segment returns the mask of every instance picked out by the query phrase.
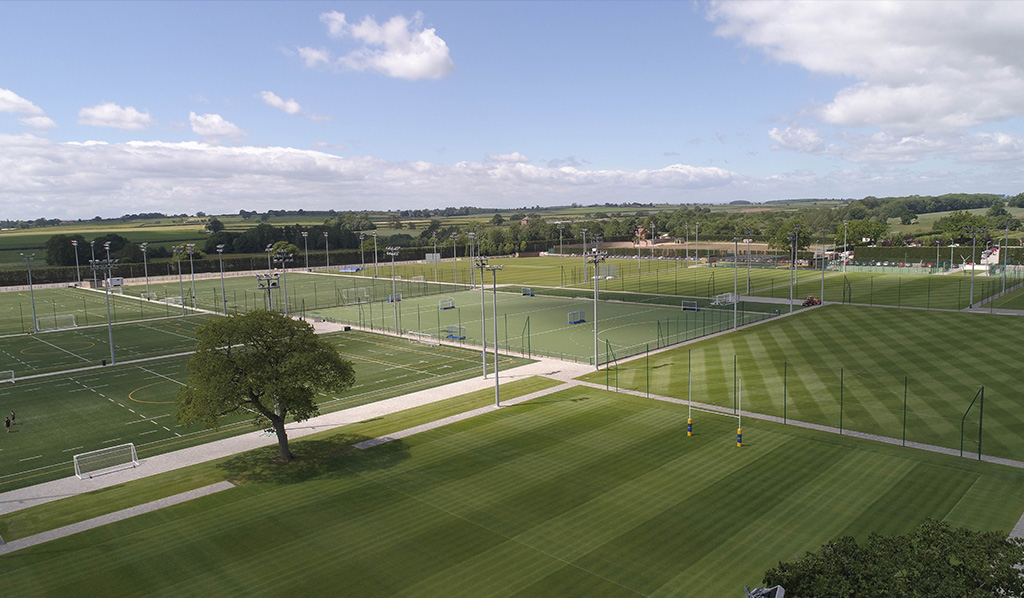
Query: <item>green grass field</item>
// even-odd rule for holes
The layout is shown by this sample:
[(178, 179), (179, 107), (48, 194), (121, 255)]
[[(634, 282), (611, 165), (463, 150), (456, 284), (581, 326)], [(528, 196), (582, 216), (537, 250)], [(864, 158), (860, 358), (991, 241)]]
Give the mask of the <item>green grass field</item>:
[(575, 388), (362, 452), (346, 448), (349, 441), (366, 435), (368, 425), (386, 434), (389, 420), (351, 426), (293, 444), (301, 459), (288, 466), (274, 465), (263, 450), (79, 497), (0, 518), (4, 533), (38, 529), (49, 513), (62, 521), (175, 491), (177, 487), (229, 478), (239, 487), (4, 556), (0, 563), (5, 585), (21, 595), (130, 595), (317, 594), (342, 582), (345, 595), (380, 596), (732, 596), (759, 582), (765, 569), (839, 536), (907, 532), (928, 517), (983, 530), (1008, 530), (1024, 508), (1023, 471), (762, 422), (745, 423), (746, 445), (737, 449), (732, 420), (708, 417), (695, 437), (685, 437), (686, 407), (585, 388)]
[[(49, 288), (12, 292), (0, 292), (0, 336), (34, 332), (32, 295), (34, 295), (36, 317), (42, 320), (52, 320), (55, 316), (74, 315), (76, 326), (105, 324), (107, 320), (107, 298), (104, 292), (78, 288)], [(136, 288), (125, 292), (126, 296), (114, 293), (110, 294), (111, 316), (112, 322), (122, 322), (167, 317), (181, 314), (181, 307), (154, 302), (141, 301), (130, 296), (133, 292), (136, 298), (146, 289), (143, 285), (141, 292)]]
[[(14, 409), (18, 421), (11, 433), (0, 436), (0, 491), (69, 475), (73, 454), (133, 441), (142, 457), (243, 433), (253, 429), (247, 415), (227, 419), (218, 431), (199, 427), (185, 428), (173, 422), (174, 398), (178, 388), (187, 381), (186, 356), (153, 359), (27, 379), (0, 386), (0, 409), (5, 414)], [(324, 336), (355, 366), (356, 386), (340, 394), (320, 398), (322, 412), (351, 407), (480, 375), (480, 353), (449, 347), (429, 347), (367, 333), (351, 332)], [(50, 345), (29, 345), (39, 352), (32, 356), (40, 361), (73, 353), (81, 357), (90, 353), (81, 348), (81, 336), (57, 337), (64, 332), (20, 338), (31, 344), (43, 335), (50, 340)], [(183, 352), (194, 347), (194, 328), (201, 320), (176, 318), (160, 322), (167, 327), (193, 326), (191, 330), (180, 328), (170, 332), (171, 342), (178, 341)], [(146, 325), (146, 330), (138, 330), (139, 340), (167, 339), (169, 331)], [(501, 367), (512, 367), (526, 361), (512, 357), (503, 357)], [(124, 355), (124, 362), (141, 354)], [(102, 349), (106, 350), (104, 326)], [(79, 364), (72, 358), (68, 366)]]
[[(594, 355), (593, 302), (589, 297), (523, 296), (520, 287), (513, 287), (514, 292), (499, 292), (497, 297), (499, 346), (506, 350), (528, 355), (543, 355), (592, 364)], [(667, 305), (653, 303), (639, 304), (601, 300), (598, 306), (598, 362), (603, 362), (672, 344), (726, 330), (733, 325), (734, 316), (732, 308), (683, 310), (678, 299)], [(329, 320), (393, 332), (397, 315), (399, 332), (409, 330), (431, 333), (440, 338), (447, 338), (449, 326), (462, 327), (466, 343), (481, 344), (481, 293), (477, 291), (459, 291), (448, 295), (406, 298), (395, 305), (380, 301), (318, 310), (309, 313)], [(488, 327), (486, 333), (489, 345), (494, 343), (493, 298), (489, 290), (484, 290), (483, 301)], [(737, 313), (739, 326), (773, 317), (776, 312), (748, 311)], [(439, 297), (455, 299), (455, 309), (439, 310)], [(584, 323), (569, 324), (569, 313), (582, 310)]]
[[(904, 382), (906, 377), (906, 440), (959, 449), (961, 420), (977, 391), (985, 386), (983, 449), (984, 454), (1024, 461), (1024, 404), (1019, 391), (1018, 340), (1024, 332), (1024, 321), (1017, 317), (834, 305), (828, 306), (651, 356), (649, 365), (642, 359), (587, 376), (590, 381), (643, 391), (649, 387), (652, 393), (688, 399), (688, 369), (693, 371), (692, 399), (733, 408), (738, 380), (742, 379), (743, 409), (787, 418), (903, 439)], [(976, 411), (965, 422), (966, 451), (977, 453)]]

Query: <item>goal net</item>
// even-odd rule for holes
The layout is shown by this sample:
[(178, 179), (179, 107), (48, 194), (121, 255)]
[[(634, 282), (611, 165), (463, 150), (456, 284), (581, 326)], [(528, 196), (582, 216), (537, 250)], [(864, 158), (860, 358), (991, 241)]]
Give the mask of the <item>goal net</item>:
[(687, 311), (685, 310), (699, 311), (698, 301), (685, 300), (681, 300), (681, 306), (682, 310)]
[(527, 287), (523, 287), (521, 292), (523, 297), (524, 296), (528, 296), (532, 297), (535, 296), (533, 288)]
[(402, 293), (396, 293), (394, 294), (388, 294), (388, 298), (387, 302), (390, 303), (394, 303), (401, 302), (402, 300)]
[(164, 298), (163, 302), (170, 305), (182, 305), (182, 297), (178, 296), (168, 296)]
[(37, 329), (41, 331), (48, 330), (57, 330), (77, 327), (76, 319), (74, 314), (60, 314), (62, 315), (45, 316), (36, 318)]
[(158, 300), (158, 294), (155, 292), (144, 292), (140, 295), (142, 299), (147, 300), (153, 301)]
[(583, 323), (585, 320), (583, 311), (573, 311), (568, 313), (568, 324), (574, 324)]
[(598, 279), (614, 279), (617, 275), (617, 264), (598, 264)]
[(112, 286), (108, 288), (109, 292), (112, 294), (124, 295), (124, 288), (121, 286)]
[(0, 371), (0, 383), (8, 382), (13, 383), (15, 382), (15, 374), (14, 370), (7, 370), (3, 371)]
[(74, 455), (73, 460), (76, 477), (81, 479), (90, 478), (94, 476), (130, 466), (134, 467), (140, 464), (133, 442), (121, 445)]
[(426, 280), (425, 276), (419, 275), (411, 277), (411, 282), (415, 283), (419, 283), (426, 282)]
[(439, 300), (439, 309), (442, 310), (455, 309), (455, 302), (454, 298), (447, 298)]
[(711, 305), (731, 305), (737, 303), (737, 295), (733, 293), (725, 293), (717, 295)]
[(432, 346), (439, 346), (440, 342), (434, 334), (424, 332), (412, 331), (407, 332), (408, 339), (412, 342)]
[(463, 340), (466, 338), (465, 333), (465, 328), (461, 326), (455, 325), (448, 325), (447, 328), (447, 334), (446, 338), (453, 340)]

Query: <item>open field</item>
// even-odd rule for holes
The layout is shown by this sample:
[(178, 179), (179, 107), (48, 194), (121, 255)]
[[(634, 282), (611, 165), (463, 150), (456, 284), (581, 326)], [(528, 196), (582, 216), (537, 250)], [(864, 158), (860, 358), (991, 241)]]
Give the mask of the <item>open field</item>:
[[(692, 370), (692, 400), (733, 408), (741, 379), (744, 410), (901, 439), (904, 433), (904, 405), (906, 400), (906, 440), (960, 449), (962, 420), (978, 390), (984, 385), (983, 454), (1024, 461), (1024, 400), (1019, 393), (1022, 381), (1017, 359), (1019, 339), (1024, 335), (1024, 321), (1018, 317), (873, 308), (835, 305), (815, 308), (796, 317), (782, 319), (651, 356), (649, 365), (642, 359), (587, 376), (593, 382), (646, 391), (679, 398), (688, 399), (687, 374)], [(978, 454), (978, 404), (964, 423), (964, 453)]]
[[(18, 416), (12, 432), (0, 438), (0, 491), (69, 475), (73, 454), (133, 441), (142, 457), (253, 430), (247, 413), (227, 420), (218, 431), (199, 427), (185, 428), (173, 422), (174, 398), (178, 388), (187, 381), (187, 356), (152, 359), (28, 379), (0, 386), (0, 409), (5, 415), (12, 409)], [(342, 409), (479, 375), (481, 364), (479, 353), (451, 347), (430, 347), (362, 332), (347, 332), (324, 336), (356, 367), (356, 386), (338, 395), (320, 397), (322, 411)], [(165, 347), (164, 355), (175, 349), (186, 351), (194, 347), (194, 327), (202, 322), (193, 318), (176, 318), (155, 323), (138, 332), (139, 337), (169, 338), (157, 325), (192, 327), (172, 334), (170, 343), (178, 339), (179, 347)], [(22, 338), (31, 343), (39, 336), (50, 338), (50, 345), (29, 345), (43, 352), (32, 356), (40, 361), (64, 354), (85, 355), (77, 336), (36, 335)], [(525, 361), (513, 357), (503, 358), (501, 367), (512, 367)], [(64, 367), (98, 365), (98, 358), (89, 363), (72, 359)], [(126, 362), (141, 355), (132, 352), (118, 358)]]
[[(929, 517), (982, 530), (1008, 530), (1024, 508), (1023, 471), (760, 422), (744, 423), (749, 444), (736, 449), (733, 420), (707, 417), (695, 438), (685, 437), (686, 407), (577, 387), (362, 452), (346, 448), (351, 440), (365, 436), (366, 426), (359, 424), (295, 442), (295, 451), (307, 457), (288, 466), (274, 465), (263, 450), (131, 484), (149, 497), (178, 485), (232, 479), (236, 488), (18, 552), (0, 559), (4, 584), (24, 595), (235, 594), (314, 594), (343, 580), (346, 594), (368, 596), (609, 596), (650, 595), (731, 596), (760, 581), (764, 569), (847, 533), (863, 540), (870, 532), (905, 533)], [(46, 513), (93, 513), (111, 500), (125, 502), (128, 486), (38, 507)], [(5, 529), (19, 522), (42, 521), (31, 511), (0, 520)], [(374, 421), (375, 431), (388, 433), (387, 421)]]
[[(56, 316), (74, 315), (76, 326), (107, 324), (107, 297), (103, 291), (67, 287), (40, 289), (0, 293), (0, 336), (33, 332), (33, 294), (35, 305), (35, 313), (38, 318), (52, 318)], [(135, 292), (135, 297), (130, 296), (130, 292), (125, 289), (126, 296), (110, 293), (111, 320), (116, 323), (167, 317), (182, 314), (181, 305), (173, 306), (157, 302), (140, 301), (137, 297), (145, 290), (145, 285), (131, 289)]]

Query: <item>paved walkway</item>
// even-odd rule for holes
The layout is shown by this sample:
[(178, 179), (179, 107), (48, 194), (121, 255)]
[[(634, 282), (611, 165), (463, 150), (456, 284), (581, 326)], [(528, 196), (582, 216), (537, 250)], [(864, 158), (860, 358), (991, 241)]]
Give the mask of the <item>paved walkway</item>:
[(0, 556), (19, 550), (92, 529), (118, 521), (126, 519), (205, 496), (235, 487), (232, 483), (227, 481), (217, 483), (140, 505), (131, 507), (97, 517), (5, 543), (0, 537)]
[[(82, 480), (74, 476), (11, 491), (0, 494), (0, 515), (72, 496), (232, 455), (260, 447), (276, 445), (276, 436), (262, 436), (260, 431), (254, 431), (242, 435), (151, 457), (143, 460), (140, 466)], [(345, 425), (383, 416), (494, 386), (493, 376), (484, 379), (479, 377), (322, 415), (302, 422), (291, 423), (287, 427), (290, 440)], [(592, 366), (542, 358), (533, 363), (500, 372), (500, 381), (506, 382), (541, 375), (565, 382), (591, 371)], [(326, 331), (331, 325), (327, 323), (315, 323), (319, 331)]]

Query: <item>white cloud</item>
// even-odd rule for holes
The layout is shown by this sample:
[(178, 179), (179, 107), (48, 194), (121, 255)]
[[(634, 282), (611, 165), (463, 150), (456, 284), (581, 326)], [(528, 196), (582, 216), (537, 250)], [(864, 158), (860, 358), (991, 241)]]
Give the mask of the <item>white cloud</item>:
[(788, 127), (784, 129), (772, 128), (768, 133), (769, 137), (776, 142), (771, 149), (786, 149), (799, 151), (809, 153), (817, 153), (823, 151), (825, 147), (824, 141), (816, 130), (797, 127)]
[(573, 167), (549, 168), (516, 161), (490, 161), (449, 163), (415, 162), (392, 162), (372, 157), (342, 157), (319, 151), (278, 147), (222, 146), (199, 142), (62, 143), (31, 135), (0, 135), (0, 203), (9, 217), (37, 218), (43, 215), (73, 218), (115, 214), (118, 205), (132, 205), (143, 211), (230, 213), (240, 208), (265, 210), (295, 205), (296, 198), (305, 198), (304, 209), (362, 209), (369, 205), (382, 208), (434, 207), (451, 204), (507, 206), (522, 205), (524, 197), (544, 198), (547, 203), (585, 203), (632, 200), (655, 201), (685, 201), (685, 193), (717, 193), (728, 187), (738, 176), (726, 170), (677, 164), (653, 171), (585, 170)]
[(28, 100), (21, 97), (8, 89), (0, 88), (0, 112), (5, 112), (30, 116), (40, 116), (44, 114), (43, 110)]
[(1024, 29), (1024, 11), (1016, 2), (868, 2), (858, 1), (802, 2), (761, 0), (756, 2), (714, 2), (708, 11), (719, 35), (736, 38), (780, 62), (796, 64), (814, 73), (850, 78), (856, 82), (839, 91), (830, 103), (812, 112), (826, 123), (843, 127), (875, 127), (906, 135), (946, 133), (1024, 115), (1024, 61), (1019, 51), (1020, 30)]
[(345, 14), (333, 11), (321, 15), (319, 19), (327, 25), (329, 37), (336, 39), (348, 39), (361, 43), (361, 46), (335, 59), (329, 50), (300, 47), (298, 52), (307, 66), (313, 68), (330, 64), (357, 71), (371, 70), (393, 77), (410, 80), (443, 78), (453, 72), (454, 68), (446, 42), (431, 28), (424, 28), (422, 13), (417, 12), (411, 21), (400, 14), (381, 24), (368, 15), (358, 24), (347, 23)]
[(272, 107), (291, 115), (297, 115), (302, 113), (302, 108), (293, 98), (286, 101), (272, 92), (268, 91), (261, 91), (258, 95), (263, 99), (266, 104)]
[(198, 115), (194, 112), (190, 112), (189, 120), (193, 131), (208, 141), (215, 142), (226, 138), (235, 139), (240, 139), (246, 135), (245, 131), (233, 124), (225, 120), (219, 114), (208, 114)]
[(56, 123), (48, 117), (44, 116), (30, 116), (19, 119), (20, 123), (33, 129), (38, 131), (42, 131), (54, 128), (56, 127)]
[(489, 154), (488, 159), (495, 162), (503, 162), (526, 163), (530, 162), (530, 159), (518, 152), (511, 152), (513, 153), (499, 154)]
[(122, 107), (113, 103), (105, 103), (100, 105), (80, 109), (78, 123), (83, 125), (112, 127), (129, 130), (141, 130), (149, 127), (154, 121), (148, 112), (140, 112), (133, 107)]

